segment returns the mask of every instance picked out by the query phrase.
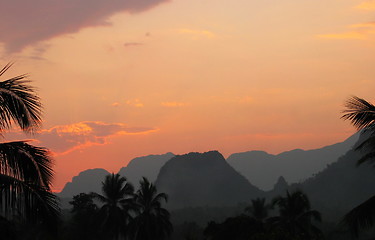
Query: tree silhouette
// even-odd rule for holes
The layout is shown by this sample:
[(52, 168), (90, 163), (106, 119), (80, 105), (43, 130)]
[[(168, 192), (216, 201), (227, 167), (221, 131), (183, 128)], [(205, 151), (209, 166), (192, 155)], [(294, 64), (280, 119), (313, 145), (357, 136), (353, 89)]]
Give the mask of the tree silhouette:
[(65, 239), (75, 240), (82, 239), (92, 239), (90, 240), (100, 239), (100, 233), (97, 228), (93, 227), (95, 223), (95, 218), (98, 212), (98, 206), (93, 202), (94, 197), (92, 194), (80, 193), (80, 194), (73, 196), (73, 200), (69, 202), (73, 207), (71, 211), (72, 217), (65, 228), (63, 232)]
[(102, 182), (102, 195), (95, 193), (90, 193), (103, 204), (98, 213), (97, 217), (99, 228), (104, 234), (106, 239), (111, 239), (116, 240), (125, 239), (127, 234), (127, 230), (128, 224), (131, 218), (130, 212), (132, 205), (134, 189), (131, 183), (127, 182), (126, 178), (122, 177), (118, 174), (112, 174), (106, 176), (104, 182)]
[(311, 210), (310, 203), (308, 197), (301, 191), (298, 190), (289, 194), (288, 190), (285, 197), (279, 196), (273, 199), (273, 205), (276, 206), (277, 205), (279, 209), (279, 216), (270, 218), (270, 222), (274, 224), (274, 225), (283, 236), (286, 239), (319, 239), (323, 236), (320, 230), (312, 224), (312, 220), (320, 222), (321, 220), (321, 216), (319, 212), (315, 210)]
[[(346, 120), (350, 120), (354, 127), (356, 127), (358, 131), (363, 130), (363, 132), (366, 136), (365, 140), (355, 147), (355, 150), (359, 150), (363, 151), (363, 156), (357, 161), (357, 165), (368, 163), (374, 165), (375, 161), (375, 106), (365, 100), (355, 96), (353, 96), (346, 101), (346, 109), (342, 112), (345, 114), (341, 117)], [(344, 224), (348, 225), (352, 233), (357, 237), (360, 229), (370, 229), (374, 225), (375, 217), (375, 196), (372, 197), (356, 207), (344, 216), (343, 221)]]
[(135, 197), (135, 202), (137, 209), (137, 215), (134, 220), (132, 226), (131, 235), (131, 239), (140, 240), (159, 240), (164, 239), (170, 235), (172, 231), (172, 225), (170, 222), (170, 215), (168, 211), (164, 208), (162, 208), (161, 204), (162, 200), (167, 201), (167, 195), (164, 193), (158, 193), (156, 188), (153, 184), (149, 182), (147, 178), (143, 177), (140, 183), (140, 187), (137, 191)]
[(245, 208), (245, 212), (246, 212), (257, 221), (264, 222), (265, 220), (268, 216), (268, 211), (270, 207), (270, 206), (265, 203), (265, 198), (257, 198), (251, 200), (252, 204), (249, 206)]
[[(59, 213), (59, 207), (56, 198), (51, 192), (51, 182), (53, 177), (52, 162), (47, 149), (30, 145), (25, 141), (18, 141), (14, 142), (6, 142), (0, 143), (0, 216), (4, 219), (10, 220), (19, 217), (35, 224), (48, 224), (50, 229), (56, 222)], [(41, 125), (41, 118), (42, 106), (34, 88), (28, 84), (27, 75), (20, 75), (0, 82), (0, 134), (12, 127), (15, 123), (21, 130), (27, 133), (32, 133)], [(0, 72), (0, 77), (13, 65), (8, 63)]]
[(207, 226), (204, 231), (204, 235), (206, 239), (211, 240), (225, 240), (229, 239), (234, 240), (260, 239), (271, 239), (269, 238), (261, 238), (264, 236), (260, 236), (263, 234), (258, 227), (255, 219), (243, 214), (233, 217), (228, 218), (222, 223), (217, 223), (213, 221), (209, 222)]

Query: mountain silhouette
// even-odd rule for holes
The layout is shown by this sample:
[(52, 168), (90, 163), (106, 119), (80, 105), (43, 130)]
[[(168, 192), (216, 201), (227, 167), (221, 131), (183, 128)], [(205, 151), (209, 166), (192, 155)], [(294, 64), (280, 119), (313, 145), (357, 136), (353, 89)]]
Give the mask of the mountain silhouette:
[(309, 197), (313, 205), (317, 208), (321, 208), (321, 212), (328, 212), (333, 216), (341, 216), (359, 204), (363, 202), (375, 194), (374, 184), (375, 180), (375, 170), (371, 165), (367, 164), (356, 166), (357, 160), (361, 157), (361, 152), (352, 150), (350, 150), (336, 162), (331, 164), (324, 170), (303, 182), (299, 184), (294, 184), (290, 187), (293, 189), (302, 189)]
[(280, 176), (278, 180), (274, 186), (273, 188), (273, 192), (276, 194), (283, 194), (289, 187), (289, 186), (284, 177), (282, 176)]
[(150, 182), (154, 182), (156, 179), (160, 169), (168, 160), (175, 156), (174, 154), (170, 152), (162, 155), (151, 155), (140, 157), (135, 158), (129, 162), (127, 166), (120, 169), (118, 173), (122, 176), (126, 177), (128, 181), (129, 181), (136, 187), (138, 187), (138, 183), (142, 177), (146, 177)]
[(253, 185), (244, 177), (236, 171), (227, 163), (222, 155), (217, 150), (204, 153), (191, 153), (176, 156), (171, 159), (161, 168), (157, 179), (155, 183), (159, 192), (166, 192), (169, 196), (168, 207), (173, 209), (185, 207), (210, 206), (226, 206), (235, 205), (240, 202), (247, 202), (251, 199), (263, 195), (263, 192)]
[(229, 156), (227, 160), (230, 165), (248, 179), (251, 183), (260, 188), (266, 190), (270, 190), (280, 176), (284, 177), (286, 181), (290, 183), (301, 182), (316, 173), (324, 169), (329, 164), (334, 162), (352, 148), (358, 139), (359, 134), (355, 134), (343, 142), (324, 147), (319, 149), (310, 150), (306, 150), (297, 149), (281, 153), (277, 155), (273, 155), (262, 151), (252, 151), (240, 153), (236, 153)]
[[(152, 182), (154, 182), (161, 167), (167, 160), (171, 159), (175, 155), (172, 153), (167, 153), (162, 155), (151, 155), (142, 157), (138, 157), (131, 160), (126, 167), (121, 168), (119, 172), (120, 175), (126, 177), (137, 189), (139, 180), (144, 176)], [(110, 174), (109, 172), (103, 169), (89, 169), (84, 171), (80, 172), (78, 176), (73, 177), (72, 181), (67, 183), (63, 189), (58, 195), (61, 198), (70, 198), (80, 193), (96, 192), (101, 193), (101, 183), (104, 179), (106, 175)]]
[(98, 168), (94, 169), (89, 169), (79, 173), (79, 175), (72, 178), (72, 181), (67, 183), (66, 184), (63, 189), (58, 195), (61, 198), (70, 198), (80, 193), (99, 192), (101, 192), (101, 183), (104, 179), (105, 176), (109, 174), (109, 172), (104, 169)]

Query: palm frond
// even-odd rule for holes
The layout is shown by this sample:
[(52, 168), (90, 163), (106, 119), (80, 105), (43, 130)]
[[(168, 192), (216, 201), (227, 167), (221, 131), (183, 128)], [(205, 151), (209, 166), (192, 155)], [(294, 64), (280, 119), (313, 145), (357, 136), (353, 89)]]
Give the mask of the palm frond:
[(355, 127), (359, 130), (365, 129), (369, 127), (374, 125), (375, 117), (375, 106), (365, 100), (355, 96), (353, 96), (347, 100), (345, 105), (346, 109), (342, 112), (345, 114), (340, 118), (342, 118), (346, 120), (350, 120)]
[(93, 192), (91, 192), (90, 195), (92, 195), (94, 199), (96, 199), (102, 203), (107, 203), (108, 201), (109, 200), (105, 197), (97, 193)]
[[(42, 106), (39, 97), (36, 95), (35, 90), (32, 86), (28, 85), (30, 81), (26, 79), (28, 75), (20, 75), (1, 82), (0, 83), (0, 125), (1, 129), (6, 129), (10, 127), (13, 121), (17, 123), (23, 131), (31, 131), (40, 126), (41, 120)], [(13, 64), (7, 64), (0, 72), (0, 76), (4, 74)]]
[(363, 137), (364, 135), (364, 140), (355, 144), (354, 149), (357, 150), (361, 151), (363, 150), (367, 150), (372, 149), (370, 150), (375, 150), (375, 134), (374, 132), (369, 135), (365, 134), (362, 134)]
[(342, 221), (343, 224), (349, 227), (350, 231), (352, 232), (354, 236), (358, 236), (359, 230), (362, 229), (369, 229), (374, 225), (375, 219), (375, 196), (373, 196), (367, 200), (351, 210), (350, 212), (345, 215)]
[(356, 164), (358, 166), (364, 163), (373, 164), (375, 168), (375, 152), (369, 152), (365, 154), (359, 158)]
[(29, 183), (8, 175), (0, 174), (0, 183), (1, 188), (0, 195), (0, 211), (4, 216), (9, 217), (19, 214), (29, 220), (36, 221), (43, 221), (47, 223), (49, 222), (56, 221), (59, 215), (59, 204), (55, 195), (50, 192), (49, 189), (33, 183)]
[(0, 76), (1, 76), (14, 64), (11, 62), (7, 63), (0, 71)]
[(24, 141), (19, 141), (15, 142), (8, 142), (0, 144), (0, 174), (6, 174), (10, 176), (13, 176), (18, 179), (21, 179), (27, 182), (31, 182), (34, 184), (38, 184), (43, 187), (49, 190), (52, 181), (53, 175), (52, 164), (52, 160), (49, 155), (49, 151), (46, 149), (41, 147), (37, 147), (29, 144)]
[(257, 198), (251, 200), (252, 204), (249, 206), (245, 208), (245, 212), (247, 212), (253, 217), (258, 220), (262, 220), (268, 217), (268, 210), (270, 207), (270, 206), (266, 204), (266, 199), (264, 198)]
[[(160, 202), (163, 200), (166, 202), (168, 202), (168, 195), (165, 193), (160, 193), (156, 195), (153, 199), (153, 201)], [(156, 187), (154, 187), (155, 189), (156, 191)]]

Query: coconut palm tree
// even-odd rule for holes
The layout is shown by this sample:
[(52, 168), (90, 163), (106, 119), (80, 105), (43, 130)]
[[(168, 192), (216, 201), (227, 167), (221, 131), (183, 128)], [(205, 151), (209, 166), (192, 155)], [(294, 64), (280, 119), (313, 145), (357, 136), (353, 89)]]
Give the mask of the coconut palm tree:
[(106, 176), (104, 182), (102, 182), (102, 195), (97, 193), (91, 193), (93, 197), (100, 201), (103, 205), (100, 209), (98, 213), (97, 218), (99, 227), (104, 234), (106, 239), (116, 240), (125, 239), (127, 234), (127, 230), (128, 224), (131, 218), (130, 212), (132, 205), (134, 189), (131, 183), (127, 182), (126, 178), (121, 176), (113, 173)]
[(73, 196), (73, 200), (68, 203), (72, 205), (72, 208), (70, 212), (72, 216), (65, 226), (62, 228), (64, 236), (63, 239), (77, 240), (86, 239), (95, 240), (100, 239), (100, 232), (98, 228), (93, 228), (93, 224), (95, 224), (95, 218), (98, 212), (98, 206), (94, 202), (94, 197), (92, 194), (80, 193), (80, 194)]
[(162, 200), (167, 201), (168, 197), (165, 193), (158, 193), (156, 188), (153, 184), (149, 182), (147, 178), (143, 177), (140, 183), (140, 187), (137, 191), (135, 197), (135, 202), (137, 209), (137, 215), (134, 220), (132, 226), (131, 235), (131, 239), (138, 240), (160, 240), (164, 239), (170, 235), (172, 231), (172, 225), (170, 221), (170, 215), (168, 211), (164, 208), (162, 208), (161, 204)]
[(297, 190), (291, 193), (287, 192), (285, 197), (279, 196), (273, 199), (273, 206), (277, 205), (279, 209), (279, 216), (270, 218), (270, 223), (272, 221), (277, 228), (281, 229), (282, 233), (286, 239), (319, 239), (323, 236), (320, 230), (312, 224), (312, 220), (320, 222), (321, 220), (321, 216), (319, 212), (315, 210), (311, 210), (310, 203), (308, 197), (304, 193), (299, 190)]
[(270, 207), (270, 206), (265, 203), (266, 199), (264, 198), (257, 198), (251, 200), (252, 204), (249, 206), (245, 208), (245, 212), (250, 214), (251, 217), (260, 222), (264, 222), (264, 221), (268, 216), (268, 211)]
[[(375, 106), (365, 100), (355, 96), (353, 96), (347, 100), (345, 105), (346, 109), (342, 112), (345, 114), (341, 118), (351, 121), (354, 127), (356, 127), (358, 131), (362, 131), (366, 136), (365, 140), (356, 146), (354, 150), (361, 150), (363, 153), (362, 157), (357, 161), (357, 165), (360, 165), (364, 163), (368, 163), (374, 165), (375, 161)], [(355, 236), (358, 236), (359, 230), (362, 229), (370, 229), (374, 225), (375, 219), (375, 195), (353, 209), (347, 214), (344, 216), (343, 223), (349, 226), (350, 229)]]
[[(0, 143), (0, 216), (8, 220), (17, 218), (21, 218), (29, 222), (50, 224), (56, 222), (59, 211), (59, 207), (55, 197), (51, 192), (51, 184), (53, 176), (52, 164), (52, 160), (49, 155), (49, 151), (45, 148), (33, 146), (25, 141), (17, 141), (15, 142), (4, 142)], [(40, 127), (41, 119), (42, 106), (34, 88), (28, 84), (27, 75), (20, 75), (0, 82), (0, 134), (7, 130), (15, 124), (22, 130), (27, 133), (32, 133)], [(8, 63), (0, 72), (0, 77), (13, 65)]]

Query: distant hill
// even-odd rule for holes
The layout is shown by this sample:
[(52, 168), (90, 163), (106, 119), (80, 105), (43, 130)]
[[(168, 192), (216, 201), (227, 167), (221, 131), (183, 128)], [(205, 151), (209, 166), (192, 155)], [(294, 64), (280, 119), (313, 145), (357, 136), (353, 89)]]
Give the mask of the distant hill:
[(192, 153), (176, 156), (171, 159), (161, 168), (157, 179), (155, 183), (159, 191), (167, 193), (169, 197), (168, 207), (176, 209), (187, 206), (191, 207), (204, 206), (228, 206), (235, 205), (240, 202), (246, 202), (255, 197), (262, 196), (264, 193), (256, 187), (249, 183), (249, 181), (232, 168), (225, 160), (223, 156), (217, 151), (202, 153)]
[[(161, 155), (152, 155), (141, 157), (135, 158), (129, 162), (127, 167), (120, 168), (119, 174), (126, 177), (128, 181), (132, 183), (136, 189), (139, 181), (142, 176), (146, 177), (151, 181), (155, 181), (158, 173), (161, 167), (167, 160), (171, 159), (175, 155), (172, 153), (168, 153)], [(82, 192), (88, 193), (91, 192), (101, 192), (101, 183), (109, 172), (103, 169), (91, 169), (80, 172), (78, 176), (73, 177), (72, 182), (68, 182), (60, 193), (56, 194), (61, 198), (70, 198)]]
[(160, 169), (168, 160), (175, 156), (174, 154), (170, 152), (162, 155), (152, 155), (141, 157), (135, 158), (129, 162), (127, 166), (120, 169), (119, 174), (126, 177), (128, 181), (132, 183), (136, 189), (140, 180), (143, 176), (148, 178), (153, 183), (156, 179)]
[(290, 183), (301, 182), (316, 173), (324, 169), (329, 164), (334, 162), (352, 148), (352, 147), (358, 139), (358, 134), (355, 134), (343, 142), (324, 147), (319, 149), (311, 150), (304, 150), (298, 149), (286, 152), (276, 155), (269, 154), (262, 151), (253, 151), (231, 154), (226, 161), (235, 169), (248, 179), (251, 183), (260, 188), (266, 190), (270, 190), (280, 176), (284, 177), (286, 181)]
[(272, 191), (273, 195), (275, 195), (284, 194), (287, 189), (288, 191), (289, 186), (285, 179), (283, 178), (285, 177), (280, 176), (277, 182), (274, 186)]
[(320, 208), (322, 212), (327, 212), (328, 214), (341, 216), (349, 210), (366, 200), (375, 194), (375, 190), (374, 186), (375, 180), (375, 170), (370, 164), (364, 164), (357, 167), (356, 162), (361, 157), (360, 152), (351, 150), (336, 162), (331, 164), (324, 170), (300, 184), (294, 184), (290, 187), (293, 189), (302, 189), (309, 197), (312, 203), (315, 207)]
[(73, 197), (73, 196), (83, 192), (86, 193), (92, 192), (96, 192), (100, 193), (101, 191), (101, 183), (104, 179), (105, 176), (109, 174), (109, 172), (104, 169), (96, 168), (98, 169), (89, 169), (82, 172), (80, 172), (78, 176), (73, 177), (72, 182), (68, 182), (60, 193), (56, 194), (61, 198), (69, 198)]

